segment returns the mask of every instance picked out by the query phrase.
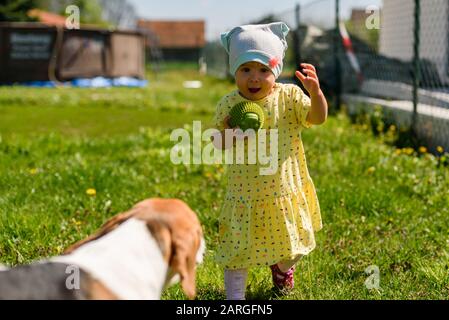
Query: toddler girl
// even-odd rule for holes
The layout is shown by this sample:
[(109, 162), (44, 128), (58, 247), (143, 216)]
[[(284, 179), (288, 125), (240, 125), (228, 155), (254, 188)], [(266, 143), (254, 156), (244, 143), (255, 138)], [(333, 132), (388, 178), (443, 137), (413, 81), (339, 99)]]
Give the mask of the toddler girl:
[[(258, 104), (264, 110), (264, 123), (262, 129), (277, 130), (278, 166), (274, 174), (261, 175), (259, 171), (261, 164), (230, 164), (227, 169), (227, 192), (219, 219), (219, 247), (217, 251), (216, 260), (225, 270), (224, 276), (227, 299), (240, 300), (245, 298), (246, 281), (248, 268), (259, 266), (270, 266), (275, 287), (283, 291), (292, 289), (294, 285), (293, 274), (295, 270), (295, 264), (301, 256), (310, 253), (315, 247), (314, 232), (322, 228), (320, 209), (313, 182), (309, 175), (300, 132), (306, 128), (323, 123), (327, 117), (327, 102), (320, 88), (315, 68), (309, 64), (302, 64), (303, 71), (296, 71), (296, 75), (309, 93), (310, 98), (295, 84), (283, 84), (275, 82), (282, 70), (283, 60), (287, 46), (286, 37), (289, 29), (283, 22), (262, 25), (248, 25), (237, 27), (221, 36), (222, 43), (229, 56), (230, 71), (235, 77), (237, 89), (224, 97), (218, 103), (215, 118), (215, 124), (224, 138), (224, 130), (229, 128), (228, 122), (230, 109), (239, 102), (248, 101)], [(225, 145), (219, 139), (215, 139), (214, 144), (218, 146)]]

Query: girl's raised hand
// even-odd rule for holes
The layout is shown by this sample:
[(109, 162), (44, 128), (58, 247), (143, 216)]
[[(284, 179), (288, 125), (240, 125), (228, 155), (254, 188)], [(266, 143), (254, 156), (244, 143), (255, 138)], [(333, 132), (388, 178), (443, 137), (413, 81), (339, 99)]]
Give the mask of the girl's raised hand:
[(299, 72), (301, 71), (296, 71), (295, 74), (302, 83), (305, 89), (309, 92), (310, 96), (315, 96), (319, 94), (320, 92), (320, 86), (318, 77), (316, 71), (315, 67), (313, 65), (305, 63), (302, 63), (301, 66), (303, 69), (303, 73)]

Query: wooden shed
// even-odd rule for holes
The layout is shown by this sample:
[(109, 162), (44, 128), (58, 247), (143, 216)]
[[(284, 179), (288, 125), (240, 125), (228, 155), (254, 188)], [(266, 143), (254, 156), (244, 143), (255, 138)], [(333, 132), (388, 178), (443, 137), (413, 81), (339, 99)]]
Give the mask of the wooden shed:
[(65, 81), (77, 78), (88, 78), (101, 76), (110, 78), (124, 76), (143, 79), (145, 74), (145, 38), (140, 32), (130, 31), (111, 31), (103, 29), (85, 28), (77, 30), (64, 29), (60, 27), (46, 25), (38, 23), (17, 23), (0, 23), (0, 82), (46, 81), (51, 80)]

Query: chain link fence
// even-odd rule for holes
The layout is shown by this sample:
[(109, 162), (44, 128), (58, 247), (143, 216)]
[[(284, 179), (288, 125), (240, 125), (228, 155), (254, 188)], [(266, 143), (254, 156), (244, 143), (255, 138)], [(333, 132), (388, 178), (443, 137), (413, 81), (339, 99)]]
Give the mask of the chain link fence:
[[(351, 8), (351, 15), (346, 19), (340, 19), (340, 33), (342, 37), (342, 49), (344, 53), (342, 67), (342, 97), (352, 115), (362, 111), (372, 111), (374, 106), (381, 106), (384, 113), (384, 119), (390, 127), (398, 129), (410, 136), (402, 141), (400, 146), (415, 147), (421, 144), (427, 146), (433, 153), (441, 153), (441, 147), (449, 150), (449, 0), (384, 0), (381, 7)], [(341, 5), (345, 6), (345, 0), (341, 0)]]
[[(407, 137), (398, 142), (403, 147), (426, 145), (431, 152), (441, 152), (442, 148), (449, 151), (449, 0), (372, 0), (370, 5), (360, 6), (360, 1), (346, 0), (314, 0), (291, 9), (276, 13), (247, 23), (267, 23), (280, 20), (288, 24), (291, 30), (287, 39), (289, 45), (284, 62), (283, 81), (294, 81), (294, 70), (298, 69), (301, 62), (311, 63), (316, 66), (323, 90), (332, 102), (331, 111), (340, 109), (340, 105), (344, 105), (353, 119), (360, 113), (366, 114), (382, 109), (385, 130), (393, 128)], [(220, 77), (227, 77), (227, 56), (218, 40), (206, 47), (205, 56), (209, 72)]]
[(228, 77), (229, 73), (228, 60), (228, 56), (226, 52), (222, 46), (220, 40), (218, 39), (214, 41), (207, 42), (203, 50), (203, 55), (205, 62), (207, 66), (207, 73), (215, 77), (223, 79)]

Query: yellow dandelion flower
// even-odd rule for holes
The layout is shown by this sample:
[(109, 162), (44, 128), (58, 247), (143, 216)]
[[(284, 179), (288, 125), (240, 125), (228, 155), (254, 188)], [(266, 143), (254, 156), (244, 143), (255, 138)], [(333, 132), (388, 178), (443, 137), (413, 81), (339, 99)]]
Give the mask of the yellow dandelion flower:
[(34, 175), (38, 173), (38, 169), (37, 168), (33, 168), (29, 170), (29, 173), (32, 175)]
[(443, 153), (444, 151), (443, 147), (442, 146), (438, 146), (436, 149), (439, 153)]
[(375, 167), (371, 167), (367, 169), (367, 173), (371, 174), (377, 169)]
[(391, 125), (389, 128), (389, 130), (394, 132), (395, 130), (396, 132), (396, 126), (395, 125)]
[(423, 146), (422, 145), (419, 149), (419, 152), (422, 153), (427, 153), (427, 148)]
[(86, 194), (90, 196), (95, 196), (96, 194), (96, 190), (92, 188), (90, 188), (86, 190)]
[(404, 148), (403, 151), (404, 153), (408, 155), (412, 155), (414, 153), (414, 149), (409, 147), (408, 148)]
[(402, 150), (400, 149), (396, 149), (395, 151), (396, 155), (400, 155), (402, 152)]

